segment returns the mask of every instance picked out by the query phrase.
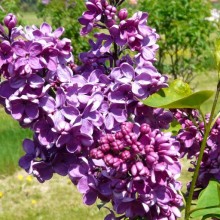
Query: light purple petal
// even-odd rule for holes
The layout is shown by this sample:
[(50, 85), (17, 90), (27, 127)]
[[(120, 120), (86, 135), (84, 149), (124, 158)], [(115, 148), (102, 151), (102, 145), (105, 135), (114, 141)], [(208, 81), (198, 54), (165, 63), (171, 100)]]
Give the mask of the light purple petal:
[(19, 67), (27, 65), (29, 60), (28, 59), (24, 57), (22, 57), (18, 58), (15, 62), (15, 69), (17, 70)]
[(88, 184), (88, 180), (87, 177), (82, 177), (79, 181), (77, 185), (77, 188), (79, 192), (84, 194), (85, 193), (90, 189)]
[(28, 62), (30, 66), (32, 69), (37, 69), (35, 70), (39, 69), (42, 69), (43, 67), (40, 62), (40, 59), (37, 57), (30, 57)]
[(126, 77), (131, 80), (134, 78), (135, 73), (133, 67), (127, 63), (123, 63), (120, 67), (121, 67), (121, 70), (125, 77)]
[(53, 33), (54, 37), (58, 38), (62, 35), (65, 30), (63, 27), (60, 27), (56, 29)]
[(32, 57), (34, 57), (38, 55), (42, 52), (42, 48), (43, 49), (41, 44), (36, 42), (35, 42), (31, 44), (30, 45), (28, 49), (29, 55)]
[(114, 116), (113, 118), (112, 114), (109, 113), (105, 119), (104, 123), (107, 129), (110, 130), (114, 127)]
[(44, 85), (44, 81), (45, 82), (43, 78), (35, 74), (32, 74), (29, 78), (28, 80), (30, 84), (29, 84), (31, 88), (40, 88)]
[(16, 54), (21, 57), (25, 57), (28, 52), (27, 53), (27, 49), (25, 43), (21, 41), (17, 41), (13, 43), (12, 46), (13, 49)]
[(40, 108), (41, 106), (43, 110), (48, 113), (51, 113), (55, 111), (55, 104), (56, 106), (55, 100), (51, 97), (49, 96), (45, 96), (40, 99), (40, 104), (39, 102)]
[(65, 106), (67, 107), (63, 107), (61, 111), (61, 112), (64, 116), (66, 119), (70, 120), (70, 121), (75, 119), (79, 114), (79, 110), (73, 106)]
[(52, 32), (52, 28), (49, 24), (45, 23), (43, 23), (40, 27), (40, 29), (43, 33), (44, 34), (46, 35), (51, 33)]
[(14, 103), (16, 102), (11, 103), (11, 105), (12, 105), (10, 110), (11, 110), (12, 117), (17, 120), (20, 120), (22, 118), (25, 108), (24, 104), (22, 104), (22, 103), (18, 101), (19, 102)]

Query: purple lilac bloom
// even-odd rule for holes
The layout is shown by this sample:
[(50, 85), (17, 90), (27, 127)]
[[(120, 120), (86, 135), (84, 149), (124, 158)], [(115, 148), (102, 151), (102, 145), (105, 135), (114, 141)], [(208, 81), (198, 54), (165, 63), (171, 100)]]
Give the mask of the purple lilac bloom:
[[(200, 166), (199, 175), (196, 184), (196, 188), (197, 190), (193, 197), (197, 198), (198, 196), (200, 191), (204, 189), (208, 184), (211, 179), (216, 179), (214, 180), (220, 181), (220, 169), (219, 171), (220, 163), (220, 152), (219, 148), (220, 144), (220, 118), (218, 118), (210, 133), (207, 141), (207, 145), (204, 154), (203, 159)], [(193, 166), (189, 171), (193, 172), (194, 170), (196, 165), (196, 161), (192, 161)], [(209, 115), (205, 116), (208, 120), (209, 116)], [(189, 182), (188, 187), (189, 188), (190, 187), (190, 183)]]
[[(151, 129), (148, 124), (142, 124), (140, 127), (130, 122), (126, 122), (121, 124), (121, 130), (113, 134), (107, 134), (101, 137), (99, 143), (98, 147), (91, 150), (90, 154), (93, 159), (100, 161), (96, 165), (100, 173), (94, 173), (97, 182), (102, 181), (98, 179), (103, 176), (108, 178), (112, 192), (109, 196), (113, 205), (114, 211), (118, 214), (124, 215), (130, 219), (138, 217), (144, 217), (147, 219), (159, 219), (163, 216), (166, 216), (166, 219), (175, 219), (180, 216), (179, 208), (182, 204), (182, 198), (176, 193), (179, 188), (179, 183), (175, 180), (180, 174), (181, 168), (179, 160), (179, 143), (168, 134), (164, 134), (158, 129)], [(70, 176), (75, 179), (75, 173), (70, 171)]]
[(200, 172), (198, 180), (198, 186), (199, 184), (203, 185), (203, 187), (207, 185), (209, 180), (212, 178), (216, 179), (216, 180), (220, 181), (220, 174), (219, 170), (220, 164), (220, 148), (219, 150), (220, 142), (220, 118), (218, 118), (214, 126), (211, 131), (211, 132), (207, 141), (207, 146), (203, 160), (200, 168)]
[(36, 42), (31, 43), (29, 42), (17, 41), (12, 44), (13, 50), (16, 56), (18, 57), (15, 61), (15, 67), (16, 71), (19, 67), (24, 67), (27, 72), (31, 70), (32, 69), (37, 70), (42, 68), (42, 65), (40, 64), (40, 60), (38, 57), (38, 55), (42, 52), (42, 48), (43, 49), (41, 44)]
[[(205, 128), (204, 127), (204, 123), (200, 121), (198, 111), (192, 110), (178, 110), (174, 112), (174, 116), (178, 121), (181, 124), (182, 128), (179, 132), (176, 139), (180, 142), (180, 151), (181, 157), (187, 155), (188, 158), (192, 160), (191, 163), (194, 166), (189, 169), (192, 173), (195, 169), (196, 163), (195, 159), (198, 157), (202, 141)], [(198, 197), (200, 191), (204, 189), (208, 184), (210, 179), (215, 179), (220, 181), (219, 169), (220, 163), (220, 153), (219, 149), (220, 143), (220, 118), (218, 118), (209, 135), (202, 162), (201, 162), (199, 174), (198, 179), (196, 185), (196, 191), (194, 197)], [(209, 115), (206, 115), (206, 123), (209, 119)], [(188, 190), (190, 186), (190, 182), (188, 188)]]
[[(29, 128), (33, 131), (33, 140), (25, 140), (23, 144), (25, 154), (19, 161), (20, 166), (35, 177), (41, 182), (51, 179), (54, 173), (64, 176), (67, 174), (83, 195), (84, 204), (91, 205), (99, 198), (104, 202), (112, 202), (114, 211), (118, 214), (131, 219), (138, 216), (146, 217), (150, 219), (175, 219), (180, 216), (178, 208), (182, 203), (181, 197), (177, 193), (180, 187), (176, 179), (179, 175), (180, 171), (178, 142), (171, 138), (170, 134), (163, 134), (159, 129), (167, 129), (173, 118), (172, 112), (159, 109), (154, 109), (143, 105), (138, 101), (147, 97), (162, 88), (167, 87), (167, 77), (161, 75), (154, 66), (155, 54), (158, 47), (156, 43), (158, 36), (155, 31), (146, 25), (148, 14), (140, 12), (129, 18), (125, 9), (117, 10), (116, 6), (121, 2), (116, 0), (114, 6), (105, 1), (89, 0), (86, 4), (87, 10), (79, 20), (83, 26), (81, 34), (88, 34), (93, 28), (106, 29), (105, 33), (94, 34), (94, 40), (90, 40), (91, 49), (80, 54), (81, 66), (75, 66), (72, 54), (72, 47), (69, 39), (60, 39), (65, 28), (58, 28), (54, 32), (49, 24), (43, 23), (39, 28), (35, 26), (13, 27), (8, 36), (2, 27), (0, 33), (0, 74), (4, 77), (4, 81), (0, 83), (0, 102), (5, 108), (6, 112), (19, 122), (22, 127)], [(111, 212), (105, 219), (113, 218), (115, 213)], [(10, 24), (10, 19), (15, 21), (14, 16), (6, 19)], [(126, 49), (133, 50), (133, 56)]]
[[(203, 138), (204, 128), (204, 123), (200, 121), (198, 111), (192, 110), (185, 110), (187, 111), (181, 110), (177, 110), (174, 114), (174, 116), (181, 125), (182, 127), (177, 136), (177, 140), (181, 143), (180, 154), (181, 152), (181, 157), (184, 157), (186, 154), (189, 159), (195, 157), (198, 153), (200, 150), (201, 143)], [(193, 120), (189, 120), (192, 119), (193, 117)]]
[(111, 5), (105, 0), (100, 1), (98, 0), (90, 0), (86, 2), (87, 11), (83, 13), (83, 14), (79, 19), (79, 23), (83, 25), (85, 25), (84, 26), (81, 31), (81, 34), (84, 35), (89, 34), (87, 33), (91, 32), (94, 27), (102, 27), (102, 23), (109, 27), (113, 25), (114, 23), (114, 19), (113, 19), (116, 12), (117, 11), (115, 7)]

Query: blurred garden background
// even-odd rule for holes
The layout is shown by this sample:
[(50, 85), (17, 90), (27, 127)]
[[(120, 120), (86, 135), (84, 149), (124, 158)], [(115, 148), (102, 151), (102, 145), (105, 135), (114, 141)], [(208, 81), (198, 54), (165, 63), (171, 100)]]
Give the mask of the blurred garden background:
[[(156, 66), (160, 72), (167, 75), (172, 79), (180, 77), (185, 81), (189, 83), (194, 90), (206, 89), (215, 90), (218, 75), (216, 69), (214, 52), (215, 50), (215, 42), (219, 39), (220, 15), (220, 1), (196, 0), (125, 0), (123, 6), (129, 9), (130, 16), (138, 10), (149, 12), (148, 25), (156, 29), (158, 34), (160, 35), (158, 55)], [(19, 169), (18, 161), (23, 152), (22, 147), (22, 140), (27, 137), (31, 138), (32, 134), (29, 130), (21, 129), (18, 123), (13, 120), (5, 113), (3, 108), (0, 105), (0, 220), (10, 220), (14, 219), (21, 220), (48, 220), (52, 219), (57, 220), (79, 219), (77, 220), (94, 219), (102, 219), (107, 211), (104, 209), (99, 210), (96, 206), (89, 208), (82, 204), (82, 198), (68, 178), (60, 178), (57, 176), (50, 181), (42, 184), (38, 183), (35, 179)], [(71, 39), (76, 63), (79, 63), (78, 54), (89, 49), (88, 42), (88, 37), (79, 37), (80, 26), (77, 21), (77, 19), (85, 9), (84, 4), (84, 0), (53, 0), (49, 1), (27, 0), (0, 0), (0, 21), (2, 22), (5, 15), (11, 12), (15, 13), (18, 17), (20, 24), (25, 25), (34, 25), (38, 26), (45, 21), (51, 24), (55, 28), (62, 26), (65, 27), (65, 37)], [(212, 101), (211, 99), (203, 105), (203, 109), (206, 113), (210, 111)], [(185, 170), (181, 178), (186, 183), (190, 175), (184, 175)], [(217, 111), (220, 109), (220, 103), (218, 103)]]

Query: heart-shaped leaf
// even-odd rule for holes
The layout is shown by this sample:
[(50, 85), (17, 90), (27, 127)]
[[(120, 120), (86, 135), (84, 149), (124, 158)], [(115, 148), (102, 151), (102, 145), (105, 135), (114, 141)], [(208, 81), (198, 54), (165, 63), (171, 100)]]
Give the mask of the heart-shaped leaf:
[(219, 181), (211, 180), (210, 181), (208, 185), (205, 190), (203, 190), (200, 194), (196, 208), (193, 210), (190, 216), (193, 218), (203, 216), (203, 219), (206, 219), (210, 217), (211, 216), (216, 216), (220, 215), (220, 184), (217, 182)]
[(212, 96), (214, 92), (209, 90), (206, 90), (193, 93), (190, 88), (188, 84), (180, 80), (174, 80), (170, 85), (168, 88), (164, 88), (155, 93), (149, 97), (145, 100), (143, 100), (143, 103), (148, 106), (159, 108), (170, 108), (168, 109), (177, 108), (188, 108), (197, 109), (207, 100)]

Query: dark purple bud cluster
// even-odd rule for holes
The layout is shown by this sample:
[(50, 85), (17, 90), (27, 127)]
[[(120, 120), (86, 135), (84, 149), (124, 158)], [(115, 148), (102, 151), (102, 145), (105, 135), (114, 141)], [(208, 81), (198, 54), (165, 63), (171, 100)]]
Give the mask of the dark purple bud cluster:
[[(163, 134), (159, 129), (153, 129), (146, 123), (139, 126), (130, 122), (126, 122), (121, 124), (121, 130), (113, 134), (107, 134), (101, 137), (99, 142), (99, 146), (91, 150), (90, 156), (94, 159), (100, 162), (95, 164), (103, 176), (109, 178), (110, 184), (112, 191), (110, 199), (113, 205), (114, 211), (118, 214), (122, 214), (131, 219), (138, 217), (144, 217), (147, 219), (159, 219), (165, 215), (167, 219), (175, 219), (180, 216), (178, 209), (182, 204), (182, 199), (177, 193), (179, 183), (175, 180), (180, 174), (181, 168), (178, 160), (179, 156), (179, 143), (171, 137), (169, 133)], [(99, 176), (97, 176), (97, 181), (100, 181)], [(101, 161), (106, 165), (104, 166)]]

